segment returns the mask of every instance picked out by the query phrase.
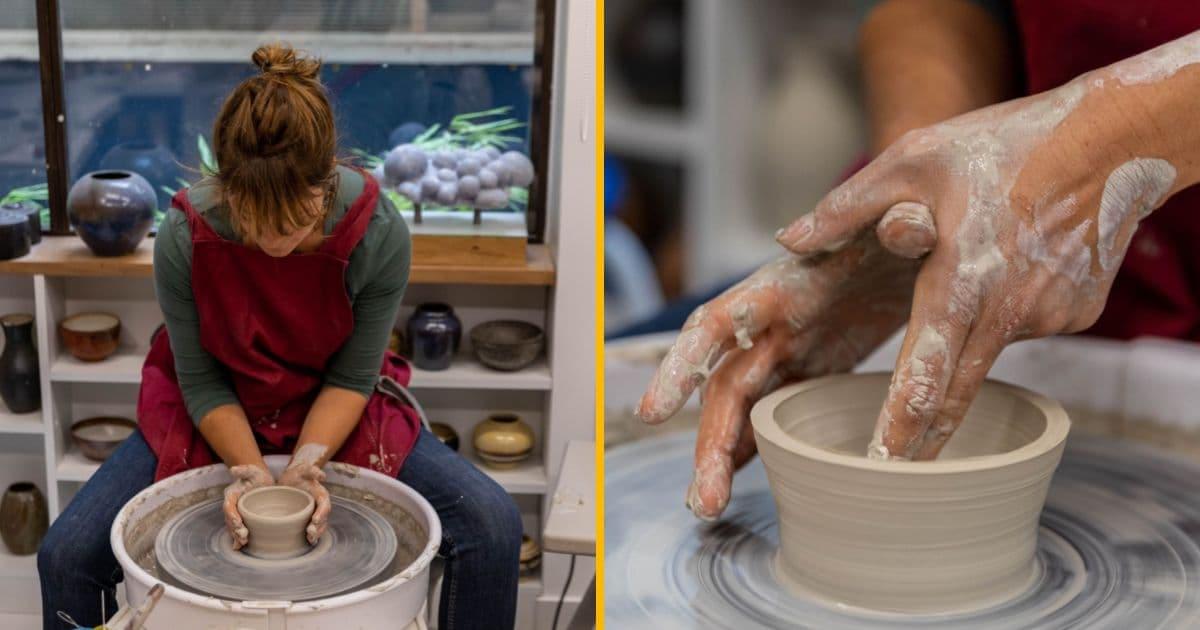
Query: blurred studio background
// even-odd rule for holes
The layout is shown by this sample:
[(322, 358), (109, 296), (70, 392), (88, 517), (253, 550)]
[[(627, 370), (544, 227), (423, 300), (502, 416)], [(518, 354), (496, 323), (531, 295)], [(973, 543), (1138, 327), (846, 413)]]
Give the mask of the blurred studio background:
[(865, 149), (867, 130), (861, 99), (856, 54), (858, 25), (874, 3), (870, 0), (609, 0), (605, 3), (606, 211), (606, 332), (610, 338), (677, 329), (693, 307), (782, 251), (772, 238), (776, 230), (811, 208)]

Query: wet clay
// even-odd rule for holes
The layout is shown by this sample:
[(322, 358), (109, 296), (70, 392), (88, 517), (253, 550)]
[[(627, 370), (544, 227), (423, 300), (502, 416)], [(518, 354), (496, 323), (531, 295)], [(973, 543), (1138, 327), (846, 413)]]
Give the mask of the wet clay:
[[(396, 535), (397, 549), (389, 566), (373, 581), (361, 587), (369, 590), (373, 584), (383, 584), (402, 576), (425, 549), (428, 531), (405, 509), (370, 492), (327, 482), (326, 487), (332, 496), (339, 497), (370, 507), (386, 520)], [(214, 486), (176, 497), (166, 502), (148, 515), (127, 527), (124, 539), (126, 550), (138, 565), (156, 579), (167, 580), (167, 576), (160, 570), (155, 553), (155, 541), (158, 531), (173, 517), (188, 508), (203, 502), (209, 502), (220, 498), (223, 493), (223, 486)]]
[(304, 491), (286, 486), (267, 486), (247, 492), (238, 500), (238, 509), (249, 532), (248, 542), (243, 551), (256, 558), (271, 559), (293, 558), (305, 554), (310, 548), (305, 537), (305, 530), (314, 511), (315, 503), (313, 497)]
[(1026, 589), (1036, 574), (1037, 524), (1050, 482), (1061, 457), (1070, 422), (1060, 405), (1031, 392), (996, 382), (985, 383), (962, 425), (935, 461), (884, 461), (863, 456), (874, 429), (876, 415), (888, 391), (888, 374), (836, 375), (785, 387), (762, 399), (750, 412), (757, 443), (777, 507), (780, 541), (775, 571), (780, 582), (794, 593), (873, 610), (912, 613), (933, 613), (974, 610), (1003, 601)]

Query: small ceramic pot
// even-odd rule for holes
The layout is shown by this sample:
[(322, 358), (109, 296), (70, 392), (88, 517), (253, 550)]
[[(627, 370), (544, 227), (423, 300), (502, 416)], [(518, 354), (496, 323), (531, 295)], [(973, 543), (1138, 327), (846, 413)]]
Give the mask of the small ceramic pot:
[(136, 422), (126, 418), (107, 416), (100, 416), (82, 420), (72, 425), (70, 431), (73, 442), (84, 456), (94, 461), (104, 462), (118, 448), (120, 444), (136, 430), (137, 426)]
[(0, 211), (10, 211), (25, 216), (29, 225), (29, 232), (31, 244), (36, 244), (40, 243), (42, 230), (41, 217), (42, 207), (36, 203), (31, 201), (22, 201), (0, 204)]
[(406, 345), (406, 339), (403, 331), (398, 328), (393, 328), (390, 334), (388, 348), (392, 352), (401, 356), (408, 356), (408, 351)]
[(985, 382), (964, 421), (935, 461), (897, 461), (866, 458), (867, 447), (891, 380), (887, 373), (828, 376), (784, 387), (760, 400), (750, 411), (756, 442), (778, 510), (780, 547), (776, 559), (776, 575), (785, 587), (847, 606), (915, 614), (948, 614), (980, 609), (1006, 600), (1025, 590), (1038, 575), (1034, 559), (1040, 514), (1053, 473), (1059, 462), (1070, 423), (1061, 405), (1026, 390), (995, 382)]
[(262, 559), (284, 559), (297, 557), (310, 550), (305, 531), (315, 508), (314, 498), (302, 490), (288, 486), (276, 486), (260, 487), (244, 494), (238, 501), (238, 509), (249, 533), (246, 553)]
[(431, 432), (444, 444), (451, 449), (457, 452), (460, 446), (459, 434), (449, 425), (438, 422), (434, 422), (429, 424)]
[(0, 357), (0, 397), (12, 413), (27, 413), (40, 409), (40, 373), (36, 348), (34, 347), (33, 316), (28, 314), (11, 314), (0, 317), (0, 325), (3, 329), (5, 338), (4, 350)]
[(530, 576), (535, 574), (541, 563), (542, 552), (540, 547), (537, 542), (527, 535), (523, 535), (519, 558), (520, 567), (519, 574), (522, 577)]
[(426, 303), (417, 307), (407, 324), (407, 335), (411, 353), (411, 359), (417, 367), (426, 370), (444, 370), (449, 368), (461, 342), (462, 328), (461, 323), (450, 306), (443, 303)]
[(15, 212), (0, 210), (0, 260), (10, 260), (28, 255), (32, 244), (28, 220), (26, 216)]
[(10, 485), (0, 500), (0, 537), (9, 551), (16, 555), (29, 555), (36, 552), (48, 528), (48, 514), (46, 501), (40, 490), (32, 482), (20, 482)]
[(532, 429), (515, 414), (509, 413), (497, 413), (490, 416), (476, 426), (473, 432), (473, 444), (476, 454), (483, 463), (492, 468), (499, 469), (511, 469), (530, 457), (533, 451), (535, 439)]
[(535, 325), (527, 322), (510, 320), (497, 320), (484, 323), (474, 327), (470, 333), (473, 351), (479, 361), (490, 368), (506, 371), (520, 370), (534, 362), (542, 352), (545, 338), (542, 329)]
[(77, 234), (97, 256), (118, 256), (132, 253), (152, 227), (157, 206), (157, 196), (148, 181), (140, 175), (129, 171), (108, 170), (86, 173), (71, 186), (67, 201), (68, 217)]
[(79, 360), (92, 362), (102, 360), (113, 354), (118, 346), (120, 334), (120, 320), (115, 314), (102, 312), (87, 312), (74, 315), (63, 320), (59, 325), (60, 335), (68, 351)]

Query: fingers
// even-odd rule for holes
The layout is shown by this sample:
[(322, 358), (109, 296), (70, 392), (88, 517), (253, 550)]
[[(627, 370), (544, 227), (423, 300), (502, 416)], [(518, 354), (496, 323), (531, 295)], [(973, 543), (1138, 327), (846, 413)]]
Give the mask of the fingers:
[(237, 502), (242, 493), (238, 492), (230, 493), (227, 490), (223, 507), (226, 528), (230, 535), (233, 542), (233, 547), (236, 551), (248, 543), (248, 530), (245, 526), (237, 507)]
[(901, 202), (890, 207), (876, 226), (876, 234), (881, 244), (894, 254), (901, 257), (915, 259), (925, 255), (936, 245), (937, 235), (933, 215), (927, 205), (911, 202)]
[(688, 399), (697, 386), (703, 382), (721, 357), (736, 344), (744, 349), (753, 345), (752, 339), (779, 316), (780, 307), (776, 290), (768, 280), (777, 267), (773, 264), (765, 267), (710, 302), (700, 307), (690, 316), (670, 350), (661, 363), (638, 407), (637, 414), (646, 423), (658, 424), (672, 416)]
[(924, 435), (921, 445), (914, 458), (922, 460), (934, 459), (961, 424), (970, 406), (983, 383), (990, 369), (1006, 344), (1004, 336), (992, 328), (984, 325), (976, 325), (968, 337), (947, 390), (945, 401), (935, 419)]
[(918, 278), (910, 320), (885, 401), (876, 424), (875, 433), (868, 451), (870, 457), (884, 459), (911, 459), (920, 447), (924, 435), (941, 408), (974, 317), (959, 313), (951, 314), (951, 304), (964, 308), (953, 300), (954, 288), (948, 284), (952, 279), (935, 271)]
[(748, 426), (749, 408), (764, 392), (778, 382), (778, 366), (795, 353), (802, 353), (808, 336), (798, 338), (783, 325), (772, 329), (749, 350), (734, 350), (717, 369), (705, 389), (705, 399), (696, 446), (693, 478), (687, 493), (686, 504), (695, 515), (704, 520), (716, 519), (729, 503), (733, 472), (752, 457), (755, 451), (753, 433)]
[(885, 154), (868, 165), (824, 197), (812, 212), (800, 218), (777, 233), (776, 240), (787, 249), (798, 255), (807, 256), (821, 252), (837, 250), (865, 228), (877, 222), (890, 207), (910, 197), (902, 180), (894, 176), (893, 160)]
[(315, 501), (315, 509), (310, 523), (306, 529), (306, 536), (310, 544), (315, 544), (326, 531), (328, 524), (328, 518), (331, 511), (331, 499), (328, 491), (321, 483), (313, 483), (310, 491)]

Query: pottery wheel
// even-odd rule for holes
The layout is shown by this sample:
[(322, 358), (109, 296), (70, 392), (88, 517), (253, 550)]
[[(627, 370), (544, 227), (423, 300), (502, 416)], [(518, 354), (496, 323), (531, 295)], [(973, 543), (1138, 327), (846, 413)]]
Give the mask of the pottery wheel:
[(231, 539), (225, 528), (220, 499), (198, 504), (182, 511), (165, 524), (156, 537), (155, 554), (160, 571), (177, 586), (196, 593), (232, 600), (280, 600), (297, 602), (329, 597), (366, 587), (390, 566), (397, 550), (397, 538), (390, 524), (373, 509), (339, 497), (332, 497), (333, 505), (326, 534), (303, 556), (284, 560), (267, 560), (255, 558), (233, 548)]
[(819, 628), (860, 629), (885, 628), (1199, 628), (1200, 618), (1200, 465), (1141, 445), (1073, 435), (1054, 479), (1041, 520), (1037, 554), (1038, 574), (1031, 587), (1011, 600), (981, 611), (953, 615), (919, 616), (871, 612), (793, 595), (775, 582), (774, 559), (778, 542), (775, 508), (761, 463), (755, 461), (735, 477), (734, 497), (720, 522), (702, 524), (682, 505), (690, 478), (695, 434), (687, 431), (644, 440), (610, 450), (606, 458), (606, 619), (612, 628), (660, 630), (667, 628)]

